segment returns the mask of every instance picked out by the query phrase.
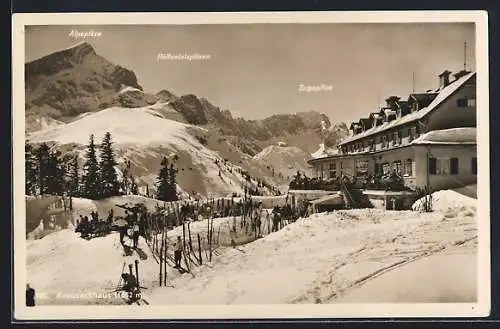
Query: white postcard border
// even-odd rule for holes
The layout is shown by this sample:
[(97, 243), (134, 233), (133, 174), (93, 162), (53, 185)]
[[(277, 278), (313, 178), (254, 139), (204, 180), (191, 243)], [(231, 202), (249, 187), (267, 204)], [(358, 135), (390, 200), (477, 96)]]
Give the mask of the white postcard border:
[[(14, 318), (18, 320), (28, 320), (155, 319), (176, 319), (301, 318), (353, 318), (402, 317), (479, 317), (489, 315), (491, 302), (490, 289), (491, 284), (490, 249), (490, 192), (489, 171), (489, 113), (488, 54), (488, 16), (486, 11), (368, 11), (352, 12), (288, 12), (186, 13), (63, 13), (13, 14), (13, 44), (13, 160), (14, 258)], [(311, 23), (417, 23), (476, 22), (477, 109), (478, 153), (482, 155), (478, 160), (478, 205), (477, 209), (478, 231), (478, 303), (406, 304), (383, 304), (379, 303), (363, 304), (295, 305), (242, 305), (234, 306), (192, 305), (188, 306), (172, 305), (142, 307), (131, 312), (131, 306), (39, 306), (31, 308), (24, 306), (24, 296), (26, 272), (25, 260), (26, 250), (25, 232), (24, 167), (25, 95), (24, 84), (24, 25), (153, 25), (190, 24)]]

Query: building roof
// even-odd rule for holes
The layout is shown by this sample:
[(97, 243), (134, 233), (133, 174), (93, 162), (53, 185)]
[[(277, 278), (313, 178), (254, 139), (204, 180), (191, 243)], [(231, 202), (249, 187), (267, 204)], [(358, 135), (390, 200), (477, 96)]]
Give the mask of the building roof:
[[(383, 132), (390, 129), (421, 119), (438, 107), (440, 104), (450, 96), (472, 77), (476, 75), (474, 71), (452, 82), (440, 91), (427, 106), (417, 111), (398, 118), (367, 130), (363, 132), (349, 137), (338, 145), (341, 146), (374, 134)], [(421, 94), (411, 94), (414, 95), (423, 95)]]
[(365, 151), (351, 152), (347, 154), (335, 154), (327, 155), (309, 160), (308, 163), (311, 164), (317, 160), (322, 160), (332, 158), (350, 158), (354, 156), (364, 156), (370, 154), (382, 153), (394, 151), (404, 148), (421, 145), (476, 145), (476, 127), (460, 127), (458, 128), (453, 128), (441, 130), (436, 130), (425, 133), (408, 144), (403, 145), (392, 148), (380, 150), (373, 152)]
[(319, 148), (318, 150), (311, 154), (311, 157), (314, 159), (322, 158), (332, 156), (339, 154), (339, 153), (338, 149), (334, 148), (328, 148), (322, 143)]
[(426, 145), (437, 144), (448, 145), (467, 144), (472, 145), (476, 144), (476, 127), (461, 127), (459, 128), (454, 128), (441, 130), (431, 131), (422, 135), (416, 139), (411, 142), (412, 145)]

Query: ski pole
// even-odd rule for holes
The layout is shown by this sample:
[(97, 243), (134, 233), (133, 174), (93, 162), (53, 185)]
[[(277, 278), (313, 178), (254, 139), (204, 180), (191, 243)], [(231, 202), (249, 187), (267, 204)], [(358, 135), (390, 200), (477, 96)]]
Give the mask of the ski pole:
[(139, 287), (140, 286), (139, 281), (139, 275), (138, 266), (139, 260), (136, 259), (135, 262), (135, 267), (137, 282), (137, 287)]

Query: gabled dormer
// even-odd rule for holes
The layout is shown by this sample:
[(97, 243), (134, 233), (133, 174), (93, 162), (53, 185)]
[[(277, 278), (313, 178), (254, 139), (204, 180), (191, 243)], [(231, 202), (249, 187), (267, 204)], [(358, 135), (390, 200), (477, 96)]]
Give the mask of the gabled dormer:
[(412, 112), (409, 106), (407, 101), (398, 101), (397, 104), (397, 115), (398, 117), (402, 117)]
[(433, 92), (430, 92), (426, 93), (416, 93), (410, 94), (409, 98), (408, 99), (408, 105), (410, 108), (412, 113), (420, 110), (428, 106), (435, 98), (438, 94), (438, 93)]
[(352, 123), (351, 124), (349, 130), (352, 131), (353, 135), (359, 134), (362, 131), (361, 127), (358, 122), (354, 122)]
[(396, 110), (394, 110), (390, 108), (383, 108), (382, 110), (384, 118), (384, 122), (390, 122), (396, 119), (397, 118), (397, 114)]
[(378, 112), (372, 112), (369, 117), (372, 121), (372, 127), (376, 127), (382, 124), (383, 122), (383, 115), (382, 115)]
[(371, 128), (372, 126), (372, 120), (369, 118), (361, 118), (358, 123), (363, 131), (365, 131)]

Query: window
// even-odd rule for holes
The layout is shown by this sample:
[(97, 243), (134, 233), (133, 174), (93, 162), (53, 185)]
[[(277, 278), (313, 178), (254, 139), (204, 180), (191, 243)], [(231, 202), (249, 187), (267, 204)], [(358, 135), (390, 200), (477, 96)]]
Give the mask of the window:
[(376, 141), (377, 140), (373, 139), (370, 142), (370, 146), (369, 150), (370, 152), (374, 152), (376, 149)]
[(458, 175), (459, 171), (459, 163), (458, 158), (451, 158), (450, 161), (450, 174), (453, 175)]
[(368, 174), (368, 161), (366, 160), (356, 160), (356, 176), (359, 177), (367, 176)]
[(467, 99), (467, 107), (476, 107), (476, 99)]
[(331, 170), (335, 170), (335, 164), (333, 163), (329, 163), (329, 168), (330, 172)]
[[(450, 159), (443, 159), (429, 158), (429, 174), (432, 175), (446, 175), (450, 173), (450, 166), (451, 162)], [(457, 168), (455, 169), (458, 169), (458, 165), (457, 163)]]
[(394, 132), (393, 135), (393, 139), (392, 143), (393, 147), (395, 145), (397, 145), (398, 139), (398, 132)]
[(381, 136), (381, 147), (383, 150), (386, 146), (385, 147), (386, 140), (386, 136)]
[(412, 175), (412, 159), (407, 159), (404, 163), (404, 175), (407, 176), (411, 177)]
[(473, 175), (477, 175), (477, 157), (473, 157), (471, 163), (471, 171)]
[(390, 167), (389, 163), (383, 163), (382, 166), (382, 171), (384, 175), (388, 174), (390, 171)]
[(409, 130), (409, 140), (410, 142), (417, 138), (419, 136), (418, 131), (418, 126), (414, 126), (416, 127), (411, 127)]
[(450, 174), (450, 160), (448, 159), (437, 159), (439, 160), (438, 162), (441, 174), (443, 175), (447, 175)]
[(436, 175), (437, 173), (437, 159), (435, 158), (429, 158), (429, 174), (432, 175)]
[(393, 171), (394, 169), (397, 173), (401, 175), (402, 171), (402, 162), (400, 161), (396, 161), (394, 162), (393, 163)]
[(336, 177), (336, 172), (334, 171), (330, 171), (329, 174), (329, 178), (331, 179)]

